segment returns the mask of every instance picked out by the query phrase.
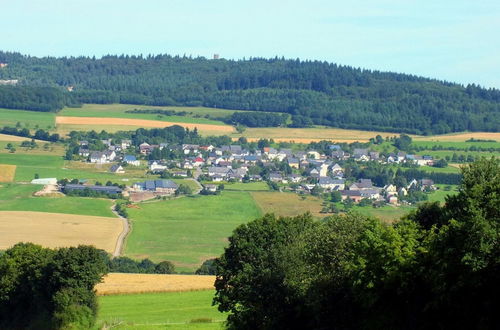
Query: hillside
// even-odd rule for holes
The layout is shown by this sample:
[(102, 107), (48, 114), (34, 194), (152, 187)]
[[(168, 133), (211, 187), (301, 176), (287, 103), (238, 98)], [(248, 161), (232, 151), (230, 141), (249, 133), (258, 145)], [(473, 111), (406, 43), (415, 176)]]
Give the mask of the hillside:
[[(0, 62), (9, 64), (0, 70), (0, 80), (18, 79), (19, 83), (15, 86), (0, 86), (0, 107), (47, 111), (57, 111), (65, 105), (74, 105), (80, 103), (123, 103), (166, 106), (185, 105), (286, 113), (291, 115), (291, 127), (305, 127), (313, 124), (344, 128), (375, 130), (421, 134), (437, 134), (465, 131), (498, 131), (500, 127), (500, 91), (495, 89), (484, 89), (474, 85), (465, 86), (410, 75), (366, 70), (324, 62), (257, 58), (246, 60), (213, 60), (165, 55), (131, 56), (106, 56), (99, 59), (87, 57), (39, 58), (13, 53), (0, 52)], [(257, 118), (251, 122), (269, 121), (264, 118)], [(72, 85), (72, 93), (65, 90)]]

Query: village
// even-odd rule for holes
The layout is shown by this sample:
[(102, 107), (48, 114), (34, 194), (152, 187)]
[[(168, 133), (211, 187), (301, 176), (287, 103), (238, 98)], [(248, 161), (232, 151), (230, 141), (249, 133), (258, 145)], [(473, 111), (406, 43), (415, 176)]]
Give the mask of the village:
[[(108, 183), (108, 185), (91, 185), (81, 181), (62, 182), (60, 189), (66, 193), (80, 193), (84, 191), (111, 196), (121, 195), (135, 201), (179, 195), (180, 186), (169, 179), (176, 178), (189, 178), (196, 181), (200, 188), (196, 191), (189, 190), (180, 192), (186, 194), (215, 194), (226, 185), (236, 182), (248, 183), (262, 181), (267, 182), (271, 190), (295, 192), (299, 194), (330, 194), (338, 201), (373, 203), (377, 205), (390, 204), (394, 205), (411, 204), (420, 200), (421, 192), (430, 192), (437, 189), (432, 179), (424, 178), (402, 178), (398, 180), (365, 178), (362, 173), (356, 172), (353, 168), (363, 168), (367, 166), (375, 166), (379, 169), (394, 171), (403, 166), (407, 167), (432, 166), (434, 161), (432, 157), (409, 154), (402, 152), (384, 154), (365, 148), (354, 148), (349, 152), (343, 149), (340, 144), (328, 144), (325, 152), (311, 149), (297, 150), (290, 148), (275, 148), (267, 146), (250, 150), (239, 144), (223, 145), (171, 144), (167, 143), (151, 144), (144, 142), (134, 145), (132, 140), (124, 139), (114, 142), (111, 138), (98, 141), (105, 147), (100, 151), (91, 150), (89, 141), (84, 140), (78, 141), (78, 148), (74, 155), (81, 161), (99, 166), (110, 165), (109, 171), (118, 175), (123, 174), (132, 168), (142, 168), (145, 172), (159, 176), (155, 179), (132, 183), (127, 186)], [(408, 198), (416, 194), (417, 198)], [(168, 154), (168, 157), (158, 156)]]

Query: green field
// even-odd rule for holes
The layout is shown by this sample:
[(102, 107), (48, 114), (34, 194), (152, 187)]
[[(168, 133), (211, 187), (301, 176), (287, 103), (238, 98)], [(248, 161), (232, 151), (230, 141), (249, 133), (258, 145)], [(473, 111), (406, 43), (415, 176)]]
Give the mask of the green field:
[(102, 296), (98, 298), (99, 305), (98, 320), (97, 318), (96, 328), (101, 329), (105, 324), (117, 329), (156, 329), (160, 328), (185, 329), (222, 329), (222, 325), (225, 320), (225, 314), (220, 313), (215, 306), (212, 306), (212, 301), (214, 294), (213, 290), (160, 293), (134, 294)]
[(417, 169), (428, 172), (443, 173), (460, 173), (460, 168), (452, 166), (448, 166), (443, 168), (428, 166), (422, 166)]
[(168, 260), (174, 262), (178, 270), (184, 272), (192, 272), (198, 268), (204, 260), (218, 256), (223, 252), (223, 248), (226, 244), (226, 239), (238, 225), (259, 217), (261, 214), (249, 193), (224, 191), (221, 195), (188, 197), (164, 201), (149, 202), (138, 204), (139, 209), (129, 208), (129, 216), (132, 221), (132, 231), (128, 238), (125, 252), (127, 256), (135, 258), (150, 258), (155, 261)]
[(353, 206), (352, 210), (366, 216), (376, 217), (384, 221), (391, 222), (399, 219), (415, 208), (408, 206), (401, 206), (397, 207), (388, 205), (379, 208), (375, 208), (371, 206), (359, 207), (361, 206)]
[(441, 146), (444, 148), (462, 148), (460, 149), (473, 147), (492, 148), (500, 148), (500, 141), (494, 142), (448, 142), (442, 141), (444, 142), (436, 141), (412, 141), (412, 145), (418, 147), (424, 147), (431, 148), (434, 146)]
[(419, 152), (416, 154), (423, 155), (429, 155), (437, 159), (440, 158), (444, 158), (447, 156), (452, 157), (454, 153), (458, 156), (463, 155), (466, 157), (469, 155), (473, 156), (475, 158), (485, 157), (488, 158), (495, 157), (499, 157), (500, 153), (498, 152), (485, 152), (467, 151), (469, 152), (462, 151), (458, 151), (442, 150), (438, 151), (427, 150)]
[(269, 187), (267, 183), (265, 182), (251, 182), (247, 183), (238, 182), (234, 183), (225, 184), (225, 190), (238, 191), (269, 191)]
[[(109, 104), (105, 105), (97, 104), (86, 104), (79, 108), (65, 108), (57, 115), (61, 116), (84, 117), (97, 117), (128, 118), (166, 121), (184, 123), (218, 124), (225, 124), (221, 121), (205, 118), (205, 116), (214, 117), (228, 117), (236, 110), (228, 110), (211, 108), (197, 107), (182, 107), (166, 106), (162, 107), (156, 106), (131, 105), (123, 104)], [(129, 113), (125, 112), (133, 109), (144, 110), (166, 110), (178, 112), (188, 112), (188, 114), (181, 116), (169, 116), (158, 114), (151, 114)]]
[(21, 110), (6, 109), (0, 108), (0, 126), (6, 126), (15, 127), (18, 122), (21, 124), (21, 128), (27, 128), (33, 131), (38, 128), (47, 130), (48, 129), (53, 130), (55, 123), (55, 114), (50, 112), (27, 111)]
[(116, 217), (110, 210), (113, 201), (106, 199), (83, 198), (75, 197), (35, 197), (31, 195), (40, 189), (44, 186), (38, 185), (1, 184), (0, 187), (0, 211), (30, 211), (85, 215), (111, 217)]
[[(438, 184), (436, 185), (439, 189), (435, 191), (428, 195), (429, 199), (427, 200), (432, 201), (438, 201), (442, 203), (446, 202), (445, 201), (445, 197), (448, 195), (453, 195), (457, 193), (457, 190), (458, 186), (456, 185), (452, 185)], [(449, 187), (452, 189), (446, 192), (445, 187)]]

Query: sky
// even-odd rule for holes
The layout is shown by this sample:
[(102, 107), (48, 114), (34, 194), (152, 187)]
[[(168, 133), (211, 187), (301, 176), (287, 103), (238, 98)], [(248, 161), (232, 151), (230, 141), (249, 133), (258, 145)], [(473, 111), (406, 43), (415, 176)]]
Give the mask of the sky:
[(369, 69), (407, 73), (464, 84), (475, 83), (485, 87), (500, 88), (500, 0), (351, 0), (347, 1), (327, 0), (278, 1), (272, 0), (68, 0), (0, 0), (0, 51), (14, 51), (35, 56), (100, 56), (108, 54), (162, 54), (204, 56), (210, 59), (215, 53), (226, 59), (239, 59), (253, 57), (278, 57), (320, 60)]

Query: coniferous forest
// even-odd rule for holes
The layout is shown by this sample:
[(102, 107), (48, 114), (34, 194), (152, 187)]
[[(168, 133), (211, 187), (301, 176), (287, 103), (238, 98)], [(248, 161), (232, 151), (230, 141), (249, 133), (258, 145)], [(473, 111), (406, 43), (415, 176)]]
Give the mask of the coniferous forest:
[[(0, 63), (8, 63), (0, 71), (0, 80), (18, 79), (17, 86), (0, 86), (0, 107), (44, 111), (57, 111), (65, 105), (75, 105), (83, 103), (123, 103), (168, 106), (178, 105), (211, 107), (284, 113), (292, 116), (290, 127), (304, 127), (313, 124), (335, 127), (423, 134), (438, 134), (462, 131), (500, 131), (500, 90), (482, 88), (475, 85), (466, 86), (404, 74), (366, 70), (326, 62), (291, 60), (280, 58), (267, 59), (255, 58), (240, 60), (211, 60), (201, 57), (196, 58), (165, 55), (84, 57), (40, 58), (22, 55), (18, 53), (0, 52)], [(247, 122), (258, 123), (264, 118), (243, 118)], [(72, 92), (66, 91), (69, 86), (74, 87)]]

